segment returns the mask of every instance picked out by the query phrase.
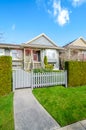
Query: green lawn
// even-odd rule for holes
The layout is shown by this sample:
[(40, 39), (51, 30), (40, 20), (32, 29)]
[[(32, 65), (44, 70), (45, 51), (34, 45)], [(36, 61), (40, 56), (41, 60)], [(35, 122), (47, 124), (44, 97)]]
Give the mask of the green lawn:
[(14, 130), (14, 125), (13, 112), (13, 93), (9, 93), (11, 94), (1, 97), (0, 98), (0, 130)]
[(43, 106), (54, 118), (61, 126), (63, 126), (76, 122), (80, 120), (86, 119), (86, 86), (73, 88), (66, 88), (59, 86), (55, 87), (41, 88), (34, 89), (33, 92), (33, 93), (38, 100)]

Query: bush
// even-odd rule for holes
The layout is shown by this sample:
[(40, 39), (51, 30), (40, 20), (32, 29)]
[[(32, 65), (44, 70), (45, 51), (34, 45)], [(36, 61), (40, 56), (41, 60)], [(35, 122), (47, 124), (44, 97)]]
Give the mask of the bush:
[(33, 69), (33, 72), (36, 73), (40, 73), (44, 72), (44, 69)]
[(44, 69), (33, 69), (34, 74), (35, 73), (39, 73), (50, 72), (58, 72), (56, 73), (60, 72), (63, 72), (63, 70), (56, 70)]
[(44, 64), (47, 65), (48, 63), (48, 61), (47, 56), (44, 56)]
[(52, 64), (48, 64), (44, 66), (46, 67), (44, 68), (48, 69), (53, 70), (53, 65)]
[(11, 92), (12, 88), (12, 58), (9, 56), (1, 56), (0, 59), (0, 95), (5, 95)]
[(78, 61), (69, 61), (65, 62), (65, 68), (67, 71), (67, 78), (68, 86), (70, 87), (75, 86), (73, 87), (77, 86), (81, 86), (86, 85), (86, 62)]
[(35, 73), (39, 73), (50, 72), (50, 71), (53, 72), (51, 70), (45, 69), (33, 69), (34, 74)]

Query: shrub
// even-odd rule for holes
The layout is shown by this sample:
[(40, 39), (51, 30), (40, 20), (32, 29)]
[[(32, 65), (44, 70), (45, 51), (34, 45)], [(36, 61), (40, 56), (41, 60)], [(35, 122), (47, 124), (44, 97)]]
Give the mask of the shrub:
[(41, 73), (45, 71), (42, 69), (33, 69), (34, 74), (35, 73), (39, 73), (40, 72)]
[(1, 56), (0, 59), (0, 95), (4, 95), (10, 93), (12, 89), (12, 58), (9, 56)]
[(53, 65), (52, 64), (48, 64), (44, 66), (46, 67), (44, 68), (48, 69), (53, 70)]
[(68, 86), (72, 87), (72, 86), (76, 87), (74, 86), (79, 86), (86, 85), (86, 62), (78, 61), (69, 61), (65, 62), (65, 68), (67, 71), (67, 78)]
[(46, 69), (33, 69), (34, 74), (35, 73), (39, 73), (50, 72), (50, 70)]
[(63, 70), (56, 70), (44, 69), (33, 69), (34, 74), (35, 73), (39, 73), (48, 72), (58, 72), (56, 73), (60, 72), (63, 72)]
[(48, 61), (47, 56), (44, 56), (44, 64), (47, 65), (48, 63)]

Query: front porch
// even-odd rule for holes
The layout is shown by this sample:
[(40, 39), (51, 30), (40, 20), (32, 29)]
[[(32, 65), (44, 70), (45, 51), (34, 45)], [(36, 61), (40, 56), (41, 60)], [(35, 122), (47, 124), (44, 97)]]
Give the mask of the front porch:
[(26, 48), (24, 50), (24, 70), (27, 70), (28, 71), (32, 69), (41, 68), (42, 67), (41, 64), (42, 64), (41, 59), (41, 50), (40, 49), (36, 49)]

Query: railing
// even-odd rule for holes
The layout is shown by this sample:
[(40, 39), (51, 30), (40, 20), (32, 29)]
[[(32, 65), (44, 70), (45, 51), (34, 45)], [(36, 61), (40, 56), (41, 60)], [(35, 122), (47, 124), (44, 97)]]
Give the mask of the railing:
[(33, 65), (34, 63), (33, 67), (34, 65), (34, 69), (41, 68), (41, 63), (39, 62), (34, 62)]
[[(33, 69), (41, 68), (41, 63), (39, 62), (32, 62), (34, 63), (28, 62), (24, 62), (24, 69), (27, 70), (31, 70), (33, 64)], [(31, 66), (31, 64), (32, 64), (32, 65)]]
[(55, 63), (57, 62), (57, 59), (52, 58), (54, 59), (48, 59), (48, 62)]
[(59, 85), (65, 85), (66, 88), (67, 86), (67, 73), (66, 71), (60, 72), (53, 72), (39, 73), (34, 73), (26, 72), (23, 70), (17, 70), (13, 71), (13, 89), (18, 88), (32, 87), (32, 89), (38, 87), (52, 86)]

